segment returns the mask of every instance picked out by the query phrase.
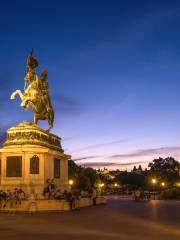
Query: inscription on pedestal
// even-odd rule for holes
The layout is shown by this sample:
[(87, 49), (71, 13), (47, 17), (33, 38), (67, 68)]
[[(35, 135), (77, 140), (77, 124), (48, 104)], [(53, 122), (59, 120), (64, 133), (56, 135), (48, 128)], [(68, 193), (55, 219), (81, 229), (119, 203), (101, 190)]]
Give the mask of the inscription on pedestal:
[(7, 157), (6, 166), (6, 177), (22, 177), (22, 156), (9, 156)]

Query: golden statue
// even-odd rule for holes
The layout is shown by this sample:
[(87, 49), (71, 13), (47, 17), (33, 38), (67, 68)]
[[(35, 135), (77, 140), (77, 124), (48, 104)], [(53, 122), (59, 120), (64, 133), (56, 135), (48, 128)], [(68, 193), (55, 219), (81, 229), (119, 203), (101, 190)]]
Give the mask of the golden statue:
[(27, 59), (26, 74), (24, 79), (25, 83), (24, 88), (24, 93), (21, 92), (21, 90), (17, 90), (11, 94), (10, 99), (15, 99), (16, 95), (18, 94), (22, 100), (21, 105), (24, 109), (29, 109), (27, 108), (31, 107), (34, 113), (34, 123), (37, 124), (38, 120), (43, 120), (47, 119), (48, 121), (49, 127), (48, 131), (53, 127), (54, 117), (54, 113), (53, 108), (51, 104), (51, 100), (49, 96), (49, 90), (47, 78), (48, 72), (45, 70), (42, 71), (40, 79), (38, 77), (36, 73), (36, 69), (39, 65), (37, 60), (33, 57), (33, 52), (31, 51)]

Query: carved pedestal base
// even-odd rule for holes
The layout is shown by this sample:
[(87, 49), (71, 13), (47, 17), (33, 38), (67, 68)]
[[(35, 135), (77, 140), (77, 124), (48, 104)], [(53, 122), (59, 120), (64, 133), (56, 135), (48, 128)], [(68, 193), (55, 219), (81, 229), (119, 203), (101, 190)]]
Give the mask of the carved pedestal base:
[(5, 190), (17, 188), (22, 188), (27, 194), (33, 189), (37, 194), (42, 195), (43, 190), (47, 179), (54, 179), (55, 187), (63, 189), (68, 189), (68, 160), (70, 156), (65, 154), (61, 147), (60, 138), (43, 130), (37, 126), (28, 122), (24, 122), (20, 124), (7, 130), (7, 137), (6, 141), (0, 151), (1, 165), (0, 188)]

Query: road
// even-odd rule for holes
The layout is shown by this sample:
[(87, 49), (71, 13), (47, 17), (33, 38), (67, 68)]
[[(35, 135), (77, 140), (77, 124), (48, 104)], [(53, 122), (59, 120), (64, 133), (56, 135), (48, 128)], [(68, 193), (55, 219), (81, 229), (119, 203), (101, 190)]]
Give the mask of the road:
[(59, 213), (40, 213), (30, 216), (27, 214), (17, 214), (14, 216), (3, 213), (0, 214), (0, 239), (7, 240), (17, 240), (41, 240), (39, 239), (48, 240), (94, 240), (99, 238), (103, 240), (160, 240), (180, 240), (180, 201), (152, 201), (149, 203), (137, 203), (127, 200), (122, 200), (118, 197), (109, 197), (108, 204), (95, 207), (84, 208), (79, 211)]

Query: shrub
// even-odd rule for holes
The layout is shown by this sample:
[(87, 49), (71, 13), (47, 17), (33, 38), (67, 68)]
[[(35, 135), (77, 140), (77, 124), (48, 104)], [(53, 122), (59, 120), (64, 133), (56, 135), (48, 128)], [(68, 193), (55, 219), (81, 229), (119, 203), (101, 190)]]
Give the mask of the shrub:
[(176, 199), (180, 199), (180, 189), (176, 188), (172, 188), (165, 190), (162, 192), (160, 198), (161, 196), (161, 199), (169, 200), (168, 199), (170, 200), (173, 199), (171, 200)]

